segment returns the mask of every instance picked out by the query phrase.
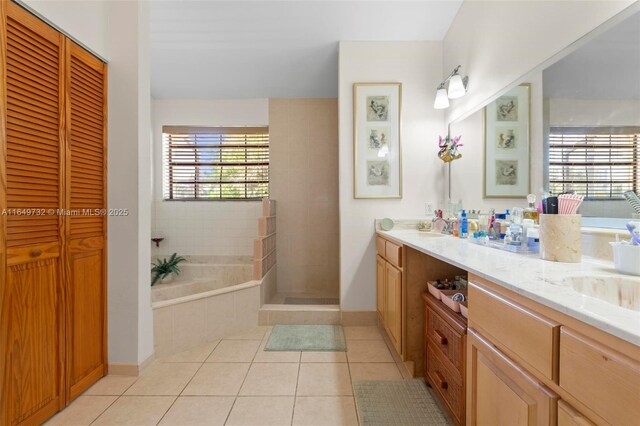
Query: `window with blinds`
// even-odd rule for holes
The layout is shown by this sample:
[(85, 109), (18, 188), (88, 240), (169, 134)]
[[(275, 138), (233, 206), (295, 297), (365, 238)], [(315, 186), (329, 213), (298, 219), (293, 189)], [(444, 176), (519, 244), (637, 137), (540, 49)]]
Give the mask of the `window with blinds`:
[(268, 127), (247, 128), (243, 127), (201, 127), (163, 126), (164, 154), (164, 177), (163, 194), (165, 200), (254, 200), (267, 197), (269, 188), (269, 142)]
[(622, 198), (624, 192), (631, 190), (637, 192), (639, 184), (640, 138), (640, 127), (551, 127), (549, 138), (549, 189), (554, 195), (567, 191), (574, 191), (588, 199), (611, 199)]

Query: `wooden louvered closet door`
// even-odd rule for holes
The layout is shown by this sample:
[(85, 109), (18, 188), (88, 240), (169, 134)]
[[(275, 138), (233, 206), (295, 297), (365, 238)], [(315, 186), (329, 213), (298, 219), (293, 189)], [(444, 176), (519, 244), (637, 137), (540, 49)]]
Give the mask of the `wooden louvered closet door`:
[(63, 207), (65, 195), (63, 185), (64, 150), (60, 122), (63, 111), (62, 62), (63, 37), (56, 31), (11, 2), (2, 1), (5, 9), (1, 40), (3, 56), (2, 113), (5, 137), (1, 139), (0, 179), (2, 183), (0, 204), (3, 235), (0, 242), (3, 260), (0, 293), (1, 373), (0, 424), (38, 424), (64, 406), (64, 325), (63, 246), (62, 219), (55, 212)]
[(67, 40), (67, 56), (68, 106), (67, 111), (68, 141), (67, 194), (68, 207), (74, 214), (67, 217), (67, 230), (69, 273), (67, 351), (68, 355), (67, 374), (69, 399), (73, 399), (106, 374), (106, 216), (104, 212), (106, 205), (106, 95), (106, 65), (71, 41)]
[(106, 65), (54, 29), (12, 2), (0, 0), (0, 341), (0, 426), (41, 424), (107, 373), (106, 324), (106, 217), (101, 210), (106, 209)]

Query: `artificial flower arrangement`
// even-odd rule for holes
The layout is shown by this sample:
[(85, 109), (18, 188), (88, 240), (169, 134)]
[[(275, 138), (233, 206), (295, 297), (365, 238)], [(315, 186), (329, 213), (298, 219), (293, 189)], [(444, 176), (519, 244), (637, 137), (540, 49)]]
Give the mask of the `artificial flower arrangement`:
[(438, 153), (438, 156), (443, 162), (448, 163), (459, 158), (463, 155), (458, 152), (459, 147), (464, 145), (460, 143), (461, 135), (459, 135), (452, 139), (448, 136), (445, 137), (439, 136), (439, 145), (440, 149)]

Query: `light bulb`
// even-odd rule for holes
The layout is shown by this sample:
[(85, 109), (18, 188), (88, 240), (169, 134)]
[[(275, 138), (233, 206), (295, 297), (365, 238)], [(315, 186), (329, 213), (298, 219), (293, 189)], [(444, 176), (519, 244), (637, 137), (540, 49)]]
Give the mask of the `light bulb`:
[(449, 102), (446, 89), (440, 87), (437, 91), (434, 106), (435, 109), (441, 109), (448, 108), (449, 106)]
[(448, 97), (451, 99), (455, 99), (464, 96), (466, 92), (462, 78), (459, 74), (454, 74), (450, 79), (449, 83), (448, 92)]

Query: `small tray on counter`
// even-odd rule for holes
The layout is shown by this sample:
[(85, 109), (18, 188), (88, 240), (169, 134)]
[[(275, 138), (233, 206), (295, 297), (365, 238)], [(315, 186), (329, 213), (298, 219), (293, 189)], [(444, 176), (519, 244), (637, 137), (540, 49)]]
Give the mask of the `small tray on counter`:
[(532, 249), (525, 244), (518, 245), (504, 244), (504, 242), (495, 240), (487, 240), (484, 238), (475, 238), (471, 237), (467, 240), (474, 244), (488, 247), (500, 250), (507, 251), (514, 253), (524, 254), (531, 255), (539, 255), (539, 250)]

